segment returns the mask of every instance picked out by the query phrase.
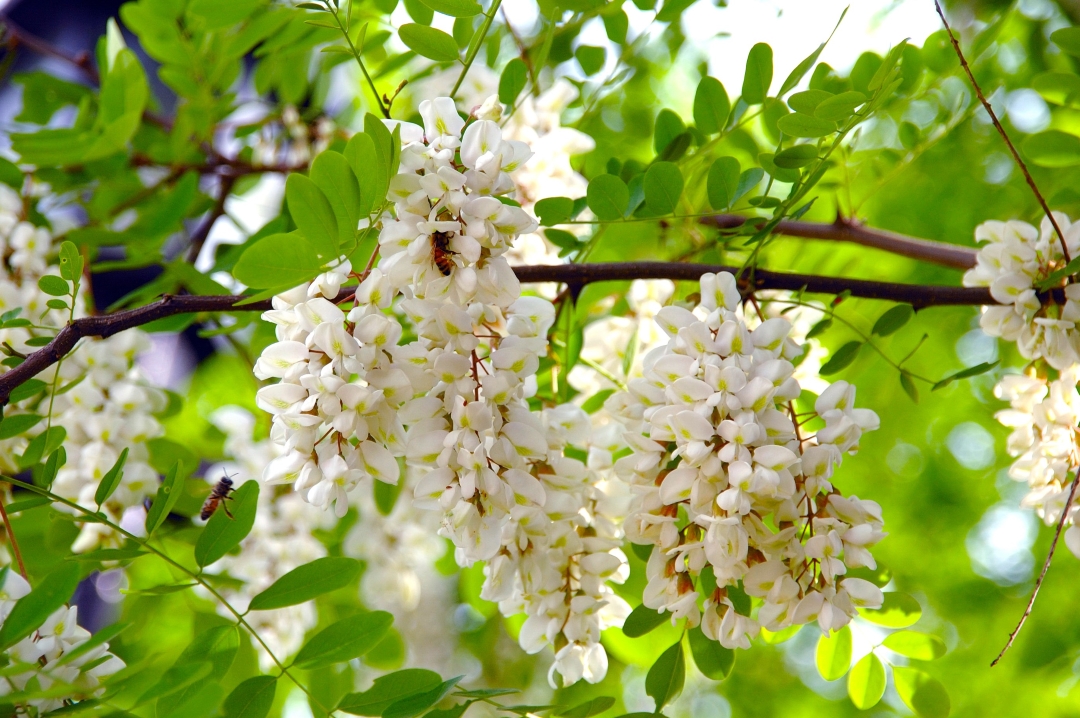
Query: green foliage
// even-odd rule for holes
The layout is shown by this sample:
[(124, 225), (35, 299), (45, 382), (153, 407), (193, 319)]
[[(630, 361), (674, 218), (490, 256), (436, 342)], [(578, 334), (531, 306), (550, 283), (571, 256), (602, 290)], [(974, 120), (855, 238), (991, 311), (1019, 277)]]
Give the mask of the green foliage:
[(195, 544), (194, 551), (195, 560), (200, 567), (204, 567), (216, 561), (239, 545), (251, 530), (255, 520), (260, 490), (259, 482), (250, 481), (245, 483), (228, 497), (222, 500), (223, 505), (210, 518)]
[(657, 712), (677, 697), (683, 689), (685, 678), (685, 660), (681, 640), (665, 651), (649, 670), (646, 677), (645, 686), (646, 693), (655, 701)]
[(303, 603), (329, 592), (347, 586), (353, 582), (360, 573), (360, 563), (354, 559), (342, 557), (324, 557), (300, 566), (284, 575), (269, 587), (252, 598), (248, 610), (270, 610)]
[(852, 648), (852, 638), (850, 628), (846, 626), (841, 629), (819, 639), (816, 650), (816, 665), (819, 673), (825, 680), (832, 681), (837, 680), (845, 675), (851, 666)]
[(359, 657), (374, 648), (390, 627), (393, 621), (392, 615), (382, 611), (354, 615), (341, 620), (322, 630), (300, 648), (294, 663), (299, 667), (311, 669), (346, 661)]
[(884, 666), (879, 658), (873, 653), (869, 653), (858, 661), (851, 669), (848, 679), (848, 694), (856, 708), (867, 710), (876, 705), (882, 698), (886, 685), (886, 679)]
[[(33, 590), (16, 603), (0, 628), (0, 649), (5, 650), (14, 645), (40, 627), (55, 610), (69, 601), (80, 579), (80, 569), (77, 564), (67, 563), (45, 576)], [(6, 571), (12, 570), (9, 566)]]

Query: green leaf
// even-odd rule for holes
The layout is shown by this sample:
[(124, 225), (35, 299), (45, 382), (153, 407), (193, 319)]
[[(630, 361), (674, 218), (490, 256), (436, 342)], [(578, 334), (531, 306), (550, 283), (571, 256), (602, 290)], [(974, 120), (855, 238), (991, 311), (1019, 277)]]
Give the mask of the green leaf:
[(14, 404), (37, 395), (46, 389), (48, 385), (44, 381), (36, 379), (29, 379), (12, 390), (9, 396), (9, 403)]
[(1064, 52), (1075, 57), (1080, 57), (1080, 27), (1066, 27), (1054, 31), (1050, 36), (1051, 41), (1060, 47)]
[(599, 696), (557, 714), (563, 718), (591, 718), (610, 709), (616, 702), (613, 697), (605, 696)]
[(199, 18), (205, 30), (212, 31), (228, 28), (244, 20), (261, 4), (261, 0), (191, 0), (187, 7), (187, 15)]
[(579, 45), (573, 54), (581, 66), (585, 74), (590, 76), (595, 74), (603, 68), (606, 60), (606, 53), (605, 48), (596, 46), (584, 45)]
[(934, 660), (943, 656), (947, 649), (945, 643), (938, 636), (912, 631), (902, 630), (891, 634), (884, 639), (883, 645), (893, 651), (911, 659), (927, 661)]
[(402, 670), (376, 678), (371, 688), (364, 692), (347, 694), (340, 702), (337, 709), (354, 715), (367, 716), (379, 716), (392, 704), (414, 695), (428, 692), (441, 684), (442, 680), (438, 673), (425, 669), (413, 668)]
[(385, 201), (390, 174), (389, 166), (381, 161), (381, 155), (376, 151), (375, 142), (371, 135), (365, 132), (355, 134), (349, 141), (343, 153), (351, 168), (358, 183), (361, 199), (359, 210), (361, 216), (365, 217), (370, 215), (375, 207)]
[(438, 29), (414, 23), (410, 23), (400, 27), (398, 32), (403, 43), (417, 54), (437, 62), (451, 62), (459, 59), (457, 45), (452, 36)]
[[(685, 124), (679, 115), (670, 109), (665, 108), (660, 110), (655, 121), (653, 149), (658, 154), (663, 153), (670, 144), (681, 134), (685, 131)], [(611, 168), (608, 173), (617, 174), (617, 169)]]
[(64, 241), (61, 245), (59, 252), (61, 278), (78, 284), (80, 282), (84, 266), (83, 258), (75, 244), (69, 241)]
[(382, 718), (412, 718), (424, 712), (438, 703), (451, 691), (464, 676), (458, 676), (447, 680), (423, 693), (414, 694), (396, 701), (383, 711)]
[(645, 635), (670, 619), (670, 615), (662, 614), (642, 604), (633, 610), (626, 619), (622, 628), (624, 634), (630, 638), (636, 638)]
[(500, 77), (498, 89), (499, 101), (511, 108), (520, 94), (526, 86), (528, 81), (528, 67), (521, 58), (513, 58), (507, 63)]
[(224, 625), (215, 627), (197, 633), (192, 641), (184, 650), (177, 660), (177, 664), (186, 663), (197, 663), (203, 661), (210, 661), (214, 668), (214, 673), (218, 675), (224, 675), (232, 665), (240, 646), (240, 638), (239, 627), (235, 625)]
[(392, 615), (383, 611), (375, 611), (351, 616), (335, 623), (321, 631), (305, 643), (296, 657), (295, 664), (300, 668), (311, 669), (349, 661), (362, 655), (373, 648), (383, 638), (393, 621)]
[(698, 626), (688, 631), (689, 644), (694, 661), (701, 673), (712, 680), (721, 681), (728, 677), (733, 669), (736, 657), (734, 650), (723, 647), (719, 642), (709, 639)]
[[(289, 175), (286, 184), (286, 198), (289, 211), (300, 232), (324, 262), (337, 259), (339, 250), (339, 230), (333, 209), (327, 197), (311, 179), (303, 175), (294, 173)], [(258, 244), (266, 243), (266, 238)]]
[(872, 334), (880, 336), (887, 336), (897, 331), (909, 322), (915, 313), (913, 307), (907, 304), (898, 304), (885, 312), (875, 323), (872, 330)]
[(684, 184), (683, 176), (677, 165), (671, 162), (655, 162), (646, 172), (643, 185), (646, 204), (654, 215), (665, 215), (673, 213), (683, 192)]
[(819, 373), (824, 376), (836, 373), (850, 365), (856, 358), (863, 345), (862, 341), (850, 341), (835, 351), (826, 363), (820, 368)]
[(182, 494), (185, 472), (181, 469), (182, 463), (176, 462), (158, 489), (156, 496), (147, 514), (145, 522), (146, 533), (148, 538), (160, 527), (174, 507)]
[(706, 135), (717, 134), (724, 129), (730, 110), (730, 101), (724, 87), (720, 81), (710, 76), (704, 76), (699, 83), (695, 94), (693, 106), (693, 115), (696, 128)]
[(148, 702), (169, 695), (203, 680), (214, 672), (214, 664), (208, 660), (200, 661), (190, 661), (178, 660), (177, 664), (165, 671), (161, 678), (142, 694), (139, 699), (140, 703)]
[(6, 650), (20, 641), (42, 625), (51, 614), (69, 601), (78, 585), (80, 578), (80, 568), (76, 563), (65, 563), (48, 575), (28, 594), (17, 601), (0, 628), (0, 650)]
[(685, 678), (685, 662), (681, 640), (663, 652), (650, 669), (646, 677), (645, 686), (647, 695), (654, 698), (657, 713), (666, 705), (678, 697), (682, 690)]
[(784, 169), (798, 169), (813, 163), (818, 158), (818, 151), (817, 147), (811, 144), (804, 144), (802, 145), (797, 145), (784, 149), (773, 157), (773, 161), (777, 167)]
[(743, 171), (739, 178), (734, 197), (731, 200), (731, 204), (733, 204), (757, 186), (761, 181), (764, 176), (764, 171), (759, 167), (752, 167)]
[[(4, 183), (18, 191), (22, 189), (25, 177), (16, 164), (0, 156), (0, 183)], [(24, 89), (24, 107), (27, 101)]]
[(125, 447), (117, 460), (107, 473), (103, 476), (95, 493), (95, 502), (99, 507), (103, 505), (118, 487), (122, 479), (122, 471), (128, 456), (128, 448)]
[(45, 294), (58, 297), (70, 295), (70, 286), (67, 281), (59, 277), (52, 275), (47, 275), (42, 277), (38, 281), (38, 286)]
[(232, 518), (223, 510), (215, 512), (211, 517), (197, 539), (194, 551), (195, 560), (200, 567), (204, 567), (216, 561), (240, 544), (253, 527), (256, 515), (260, 486), (258, 481), (248, 481), (243, 484), (227, 499)]
[(1032, 163), (1043, 167), (1054, 168), (1072, 167), (1080, 164), (1080, 137), (1058, 130), (1049, 130), (1028, 136), (1021, 145), (1022, 150)]
[(844, 627), (828, 636), (822, 635), (818, 640), (815, 657), (817, 669), (822, 678), (827, 681), (835, 681), (844, 676), (851, 666), (852, 648), (852, 637), (849, 625)]
[(228, 696), (222, 705), (224, 718), (265, 718), (272, 708), (276, 692), (277, 678), (273, 676), (256, 676), (241, 682)]
[(0, 440), (9, 439), (24, 433), (41, 421), (44, 417), (37, 414), (19, 414), (4, 417), (0, 423)]
[(324, 151), (316, 157), (311, 167), (310, 174), (311, 179), (327, 199), (332, 209), (338, 230), (337, 238), (339, 247), (349, 248), (354, 239), (361, 216), (367, 216), (361, 214), (361, 195), (359, 186), (346, 158), (338, 152)]
[(832, 318), (824, 318), (812, 326), (805, 336), (809, 339), (816, 337), (822, 334), (832, 326), (833, 322)]
[(851, 669), (848, 679), (848, 694), (856, 708), (863, 710), (868, 710), (879, 702), (884, 693), (886, 682), (884, 666), (874, 653), (869, 653), (858, 661)]
[(773, 69), (773, 51), (767, 43), (758, 43), (753, 46), (748, 55), (742, 88), (742, 99), (748, 106), (762, 103), (768, 95), (768, 91), (772, 81)]
[(832, 93), (822, 90), (816, 89), (812, 89), (791, 95), (788, 100), (788, 105), (797, 112), (808, 115), (813, 115), (819, 105), (826, 100), (834, 96)]
[(873, 623), (889, 628), (905, 628), (917, 622), (921, 616), (922, 612), (917, 600), (908, 594), (900, 592), (885, 592), (882, 607), (878, 609), (864, 609), (859, 612), (861, 617)]
[[(967, 378), (985, 373), (989, 371), (999, 363), (997, 360), (993, 362), (984, 362), (957, 372), (940, 380), (933, 385), (931, 391), (935, 391), (946, 386), (956, 380)], [(4, 425), (0, 423), (0, 431)]]
[(847, 91), (829, 98), (818, 104), (813, 114), (816, 118), (827, 121), (845, 121), (855, 113), (855, 109), (867, 101), (866, 96), (859, 92)]
[(787, 135), (800, 138), (816, 138), (828, 135), (836, 131), (836, 127), (834, 122), (820, 119), (796, 112), (781, 117), (777, 123), (778, 129)]
[(913, 402), (918, 403), (919, 399), (919, 392), (910, 373), (905, 370), (901, 370), (899, 376), (899, 380), (902, 388), (905, 392), (912, 400)]
[(423, 3), (433, 10), (452, 17), (472, 17), (482, 12), (482, 7), (477, 3), (472, 0), (422, 0)]
[(321, 274), (323, 263), (313, 246), (302, 235), (291, 233), (271, 235), (249, 246), (238, 259), (232, 273), (236, 279), (249, 287), (258, 289), (285, 286), (297, 286)]
[(290, 571), (276, 581), (269, 587), (255, 596), (249, 604), (249, 610), (270, 610), (300, 604), (324, 594), (347, 586), (355, 580), (361, 569), (361, 563), (354, 559), (342, 557), (323, 557), (302, 565)]
[(589, 207), (600, 221), (612, 221), (620, 219), (624, 216), (629, 203), (630, 195), (626, 184), (618, 176), (607, 174), (602, 174), (590, 181), (587, 190), (587, 201)]
[(537, 215), (542, 226), (550, 226), (562, 223), (569, 220), (573, 213), (574, 207), (574, 201), (566, 197), (550, 197), (538, 201), (535, 205), (534, 210)]
[(940, 682), (923, 671), (909, 667), (893, 666), (893, 678), (897, 692), (904, 703), (921, 718), (947, 718), (951, 709), (951, 702), (947, 691)]
[(1068, 262), (1064, 267), (1059, 268), (1042, 279), (1034, 282), (1035, 288), (1041, 290), (1048, 289), (1060, 284), (1065, 278), (1073, 275), (1080, 271), (1080, 257), (1075, 257)]

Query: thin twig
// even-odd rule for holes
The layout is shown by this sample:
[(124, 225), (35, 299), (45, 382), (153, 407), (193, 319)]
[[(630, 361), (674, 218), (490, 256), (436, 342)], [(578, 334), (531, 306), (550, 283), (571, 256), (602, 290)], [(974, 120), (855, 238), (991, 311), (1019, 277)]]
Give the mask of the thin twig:
[(1075, 496), (1080, 478), (1080, 467), (1078, 467), (1076, 475), (1073, 480), (1065, 506), (1057, 525), (1054, 537), (1031, 596), (1025, 610), (1016, 627), (1010, 634), (1006, 644), (998, 655), (991, 663), (991, 667), (996, 665), (1013, 644), (1020, 631), (1031, 613), (1042, 584), (1046, 576), (1057, 545)]
[(1057, 234), (1059, 239), (1065, 261), (1070, 262), (1071, 258), (1063, 232), (1025, 164), (977, 82), (956, 38), (951, 29), (940, 4), (939, 0), (934, 0), (936, 10), (942, 21), (948, 34), (955, 52), (975, 91), (978, 98), (990, 117), (995, 128), (1007, 146), (1014, 160), (1023, 174), (1028, 185), (1038, 201)]
[(225, 204), (237, 180), (236, 176), (226, 175), (221, 178), (219, 195), (212, 209), (191, 237), (187, 257), (189, 262), (195, 263), (214, 225), (225, 213)]
[[(908, 236), (889, 231), (868, 227), (853, 219), (839, 216), (833, 223), (818, 223), (794, 220), (783, 220), (772, 230), (776, 234), (806, 238), (848, 242), (885, 251), (894, 254), (953, 268), (968, 269), (975, 266), (977, 251), (973, 248)], [(762, 218), (746, 218), (739, 215), (726, 214), (703, 218), (700, 223), (723, 229), (733, 229), (748, 223), (764, 224), (766, 220)]]
[(24, 579), (28, 579), (28, 575), (26, 570), (18, 543), (3, 503), (3, 497), (0, 495), (0, 513), (16, 559), (20, 572)]
[(484, 16), (484, 20), (471, 42), (461, 71), (450, 93), (451, 98), (455, 97), (467, 75), (476, 57), (483, 45), (484, 39), (492, 24), (495, 15), (501, 6), (502, 0), (493, 0), (493, 4), (488, 13)]

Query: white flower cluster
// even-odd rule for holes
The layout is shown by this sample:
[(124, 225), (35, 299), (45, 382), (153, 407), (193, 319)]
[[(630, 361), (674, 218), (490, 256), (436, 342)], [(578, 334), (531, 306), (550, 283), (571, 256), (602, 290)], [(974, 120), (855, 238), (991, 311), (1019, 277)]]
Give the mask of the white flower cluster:
[[(83, 648), (92, 635), (77, 624), (77, 607), (63, 606), (51, 614), (42, 626), (8, 650), (5, 655), (9, 663), (4, 670), (4, 680), (0, 681), (0, 697), (6, 703), (14, 699), (16, 715), (40, 715), (91, 698), (101, 690), (101, 681), (125, 667), (124, 662), (109, 652), (109, 644), (105, 642)], [(16, 602), (31, 592), (31, 587), (24, 578), (8, 567), (0, 580), (0, 622), (6, 620)], [(19, 698), (19, 694), (38, 694), (46, 697)]]
[[(1070, 284), (1064, 287), (1064, 304), (1040, 303), (1034, 284), (1066, 265), (1060, 241), (1049, 220), (1044, 218), (1040, 230), (1022, 221), (990, 221), (978, 226), (975, 232), (976, 241), (988, 243), (977, 253), (977, 265), (963, 275), (964, 286), (986, 286), (1000, 306), (984, 307), (980, 325), (987, 334), (1015, 342), (1022, 356), (1030, 360), (1044, 360), (1055, 369), (1062, 371), (1080, 362), (1080, 284)], [(1062, 230), (1071, 258), (1080, 255), (1080, 223), (1073, 224), (1063, 213), (1053, 213)]]
[[(508, 174), (531, 156), (527, 144), (506, 140), (492, 119), (462, 120), (449, 97), (420, 103), (424, 125), (388, 122), (399, 130), (402, 144), (400, 167), (388, 190), (395, 211), (381, 220), (379, 265), (361, 278), (348, 314), (331, 302), (352, 271), (346, 262), (303, 287), (276, 298), (267, 319), (277, 324), (278, 342), (265, 349), (257, 364), (256, 375), (281, 381), (258, 391), (258, 405), (275, 415), (272, 438), (285, 449), (263, 475), (269, 482), (293, 482), (311, 504), (336, 506), (339, 517), (347, 511), (347, 495), (365, 475), (393, 484), (399, 477), (398, 459), (423, 474), (412, 491), (418, 507), (443, 512), (441, 534), (454, 540), (459, 564), (494, 560), (500, 567), (489, 572), (486, 594), (504, 602), (505, 610), (530, 611), (529, 648), (555, 643), (566, 682), (582, 677), (598, 681), (607, 665), (598, 640), (601, 628), (619, 623), (619, 610), (608, 618), (604, 607), (616, 604), (604, 581), (620, 576), (625, 562), (615, 549), (618, 528), (598, 506), (602, 501), (583, 463), (562, 455), (567, 438), (565, 423), (532, 412), (527, 401), (536, 391), (536, 373), (556, 313), (549, 301), (520, 295), (520, 286), (504, 256), (517, 235), (536, 229), (536, 223), (523, 209), (501, 199), (516, 188)], [(403, 312), (416, 339), (401, 346), (402, 325), (389, 310)], [(546, 561), (558, 574), (536, 573)]]
[[(276, 496), (273, 486), (261, 490), (254, 526), (240, 546), (240, 553), (227, 555), (207, 568), (214, 573), (225, 573), (244, 582), (237, 587), (223, 586), (218, 590), (232, 606), (242, 611), (246, 610), (252, 598), (291, 570), (326, 555), (326, 547), (311, 534), (313, 529), (329, 527), (327, 513), (305, 502), (296, 492)], [(237, 488), (248, 480), (257, 480), (266, 466), (281, 453), (280, 447), (267, 439), (256, 441), (253, 437), (255, 421), (250, 413), (238, 407), (223, 407), (210, 416), (212, 423), (226, 435), (225, 448), (226, 461), (209, 467), (204, 475), (209, 482), (216, 483), (225, 475), (230, 476)], [(291, 656), (301, 647), (305, 634), (317, 624), (318, 618), (314, 603), (307, 602), (294, 606), (248, 613), (247, 620), (279, 659)], [(252, 639), (262, 670), (269, 671), (274, 665), (273, 660), (260, 643)], [(219, 603), (217, 609), (222, 616), (232, 619), (232, 614)], [(197, 586), (198, 592), (209, 599), (209, 593)]]
[[(59, 387), (76, 382), (73, 387), (55, 398), (53, 424), (67, 429), (64, 445), (68, 462), (59, 470), (52, 491), (87, 508), (96, 509), (95, 495), (100, 481), (118, 460), (122, 451), (129, 449), (120, 484), (100, 509), (115, 523), (120, 523), (128, 509), (141, 513), (144, 501), (156, 494), (160, 478), (151, 464), (147, 442), (164, 434), (164, 429), (153, 415), (167, 406), (165, 393), (150, 384), (136, 365), (136, 356), (150, 349), (149, 337), (141, 331), (127, 331), (106, 339), (89, 342), (65, 359), (59, 370)], [(77, 553), (103, 546), (118, 547), (125, 539), (104, 523), (84, 523), (72, 549)]]
[[(810, 416), (797, 416), (793, 404), (801, 392), (792, 363), (802, 349), (788, 337), (790, 325), (784, 318), (767, 319), (752, 329), (738, 310), (741, 301), (733, 275), (724, 273), (701, 278), (701, 304), (692, 311), (675, 305), (663, 308), (656, 317), (669, 342), (644, 356), (645, 377), (630, 381), (628, 392), (611, 397), (607, 405), (630, 428), (625, 437), (634, 452), (616, 461), (615, 470), (638, 494), (635, 510), (625, 523), (629, 541), (654, 546), (648, 565), (644, 605), (701, 626), (706, 635), (729, 648), (747, 648), (761, 626), (771, 631), (816, 621), (826, 633), (846, 625), (861, 607), (880, 607), (883, 593), (869, 581), (844, 577), (849, 568), (876, 566), (868, 549), (884, 537), (880, 508), (875, 502), (841, 495), (830, 481), (844, 454), (857, 451), (862, 433), (879, 426), (875, 412), (854, 407), (855, 388), (842, 380), (821, 393)], [(731, 594), (737, 589), (763, 603), (755, 618), (735, 610)], [(709, 567), (717, 587), (709, 592), (702, 572)], [(705, 592), (703, 613), (698, 604), (699, 591)]]
[(520, 646), (531, 654), (553, 644), (556, 658), (549, 672), (549, 682), (556, 687), (555, 672), (561, 675), (564, 686), (582, 678), (594, 684), (605, 677), (609, 661), (600, 640), (603, 629), (622, 625), (631, 607), (613, 592), (609, 583), (623, 583), (630, 571), (621, 547), (624, 537), (620, 522), (625, 513), (622, 482), (603, 481), (592, 469), (610, 466), (610, 454), (592, 450), (588, 466), (562, 454), (567, 445), (584, 446), (591, 432), (589, 415), (574, 405), (564, 404), (541, 413), (549, 447), (547, 461), (536, 466), (533, 474), (541, 480), (527, 497), (520, 496), (503, 531), (503, 546), (484, 568), (486, 580), (480, 597), (498, 602), (503, 615), (527, 614), (519, 635)]
[[(1000, 423), (1011, 429), (1006, 448), (1015, 459), (1008, 472), (1012, 479), (1028, 483), (1029, 491), (1021, 505), (1034, 509), (1048, 526), (1057, 523), (1066, 511), (1065, 525), (1073, 524), (1078, 502), (1066, 508), (1072, 480), (1069, 474), (1078, 470), (1080, 455), (1076, 433), (1080, 418), (1080, 394), (1076, 391), (1080, 375), (1080, 284), (1054, 285), (1062, 300), (1041, 302), (1035, 284), (1067, 265), (1059, 238), (1048, 218), (1043, 219), (1040, 230), (1022, 221), (990, 221), (976, 227), (975, 240), (986, 243), (977, 254), (977, 265), (963, 276), (965, 286), (989, 286), (992, 297), (1001, 305), (982, 308), (981, 326), (987, 334), (1015, 342), (1020, 354), (1031, 362), (1023, 374), (1005, 375), (995, 387), (995, 396), (1009, 402), (1011, 407), (995, 414)], [(1073, 223), (1063, 213), (1053, 213), (1062, 232), (1071, 258), (1080, 255), (1080, 223)], [(1073, 526), (1065, 532), (1065, 541), (1071, 552), (1080, 558), (1080, 527)]]
[[(136, 356), (151, 347), (146, 334), (134, 329), (103, 340), (86, 341), (61, 363), (58, 377), (52, 368), (38, 377), (51, 386), (46, 391), (7, 408), (7, 416), (25, 413), (47, 414), (53, 386), (66, 389), (52, 400), (53, 426), (65, 429), (66, 464), (59, 471), (53, 489), (57, 494), (95, 510), (94, 495), (101, 478), (114, 465), (125, 447), (130, 449), (121, 484), (102, 508), (113, 522), (119, 522), (125, 510), (136, 507), (157, 491), (158, 477), (150, 465), (146, 441), (164, 434), (153, 413), (166, 407), (165, 394), (150, 385), (135, 364)], [(43, 275), (60, 276), (58, 265), (48, 263), (54, 240), (50, 231), (21, 220), (22, 199), (6, 186), (0, 185), (0, 298), (0, 312), (21, 308), (17, 318), (29, 324), (0, 330), (0, 341), (23, 355), (37, 350), (26, 342), (33, 337), (52, 336), (51, 328), (60, 328), (68, 321), (68, 310), (46, 306), (50, 298), (36, 284)], [(45, 431), (49, 422), (41, 421), (25, 433), (0, 442), (0, 471), (19, 472), (17, 458), (24, 453), (32, 439)], [(101, 543), (117, 547), (123, 538), (103, 523), (87, 523), (72, 548), (78, 552), (94, 549)], [(85, 315), (81, 293), (76, 299), (75, 317)]]

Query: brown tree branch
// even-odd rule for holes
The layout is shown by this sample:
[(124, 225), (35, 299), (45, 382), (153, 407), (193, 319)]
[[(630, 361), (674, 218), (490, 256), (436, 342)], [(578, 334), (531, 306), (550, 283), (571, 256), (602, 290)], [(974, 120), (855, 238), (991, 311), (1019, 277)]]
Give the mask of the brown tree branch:
[[(844, 241), (885, 251), (894, 254), (953, 268), (967, 269), (975, 266), (977, 249), (912, 237), (889, 231), (871, 228), (850, 219), (839, 217), (832, 224), (787, 220), (782, 220), (774, 230), (776, 234), (812, 239)], [(764, 224), (766, 220), (749, 219), (738, 215), (717, 215), (702, 219), (703, 224), (723, 229), (738, 228), (748, 222)]]
[(939, 0), (934, 0), (936, 10), (943, 23), (948, 34), (953, 48), (981, 103), (990, 117), (995, 128), (1007, 146), (1014, 160), (1022, 172), (1029, 187), (1035, 196), (1058, 236), (1063, 253), (1066, 262), (1072, 261), (1070, 255), (1064, 235), (1056, 219), (1026, 166), (975, 78), (971, 69), (960, 47), (959, 42), (953, 33), (940, 4)]
[[(236, 306), (245, 296), (166, 296), (152, 304), (111, 314), (78, 319), (63, 328), (49, 344), (28, 356), (23, 363), (0, 376), (0, 406), (6, 405), (12, 390), (58, 362), (84, 337), (105, 337), (176, 314), (233, 311), (265, 311), (272, 303), (267, 300)], [(915, 285), (769, 271), (756, 269), (752, 278), (744, 277), (741, 288), (744, 292), (764, 290), (785, 290), (858, 297), (908, 303), (917, 308), (933, 306), (972, 306), (996, 304), (987, 289), (931, 285)], [(522, 283), (558, 282), (578, 287), (591, 283), (640, 279), (698, 280), (705, 273), (726, 271), (735, 274), (739, 268), (729, 266), (646, 261), (640, 262), (522, 266), (513, 268)], [(353, 290), (343, 290), (343, 298)]]

